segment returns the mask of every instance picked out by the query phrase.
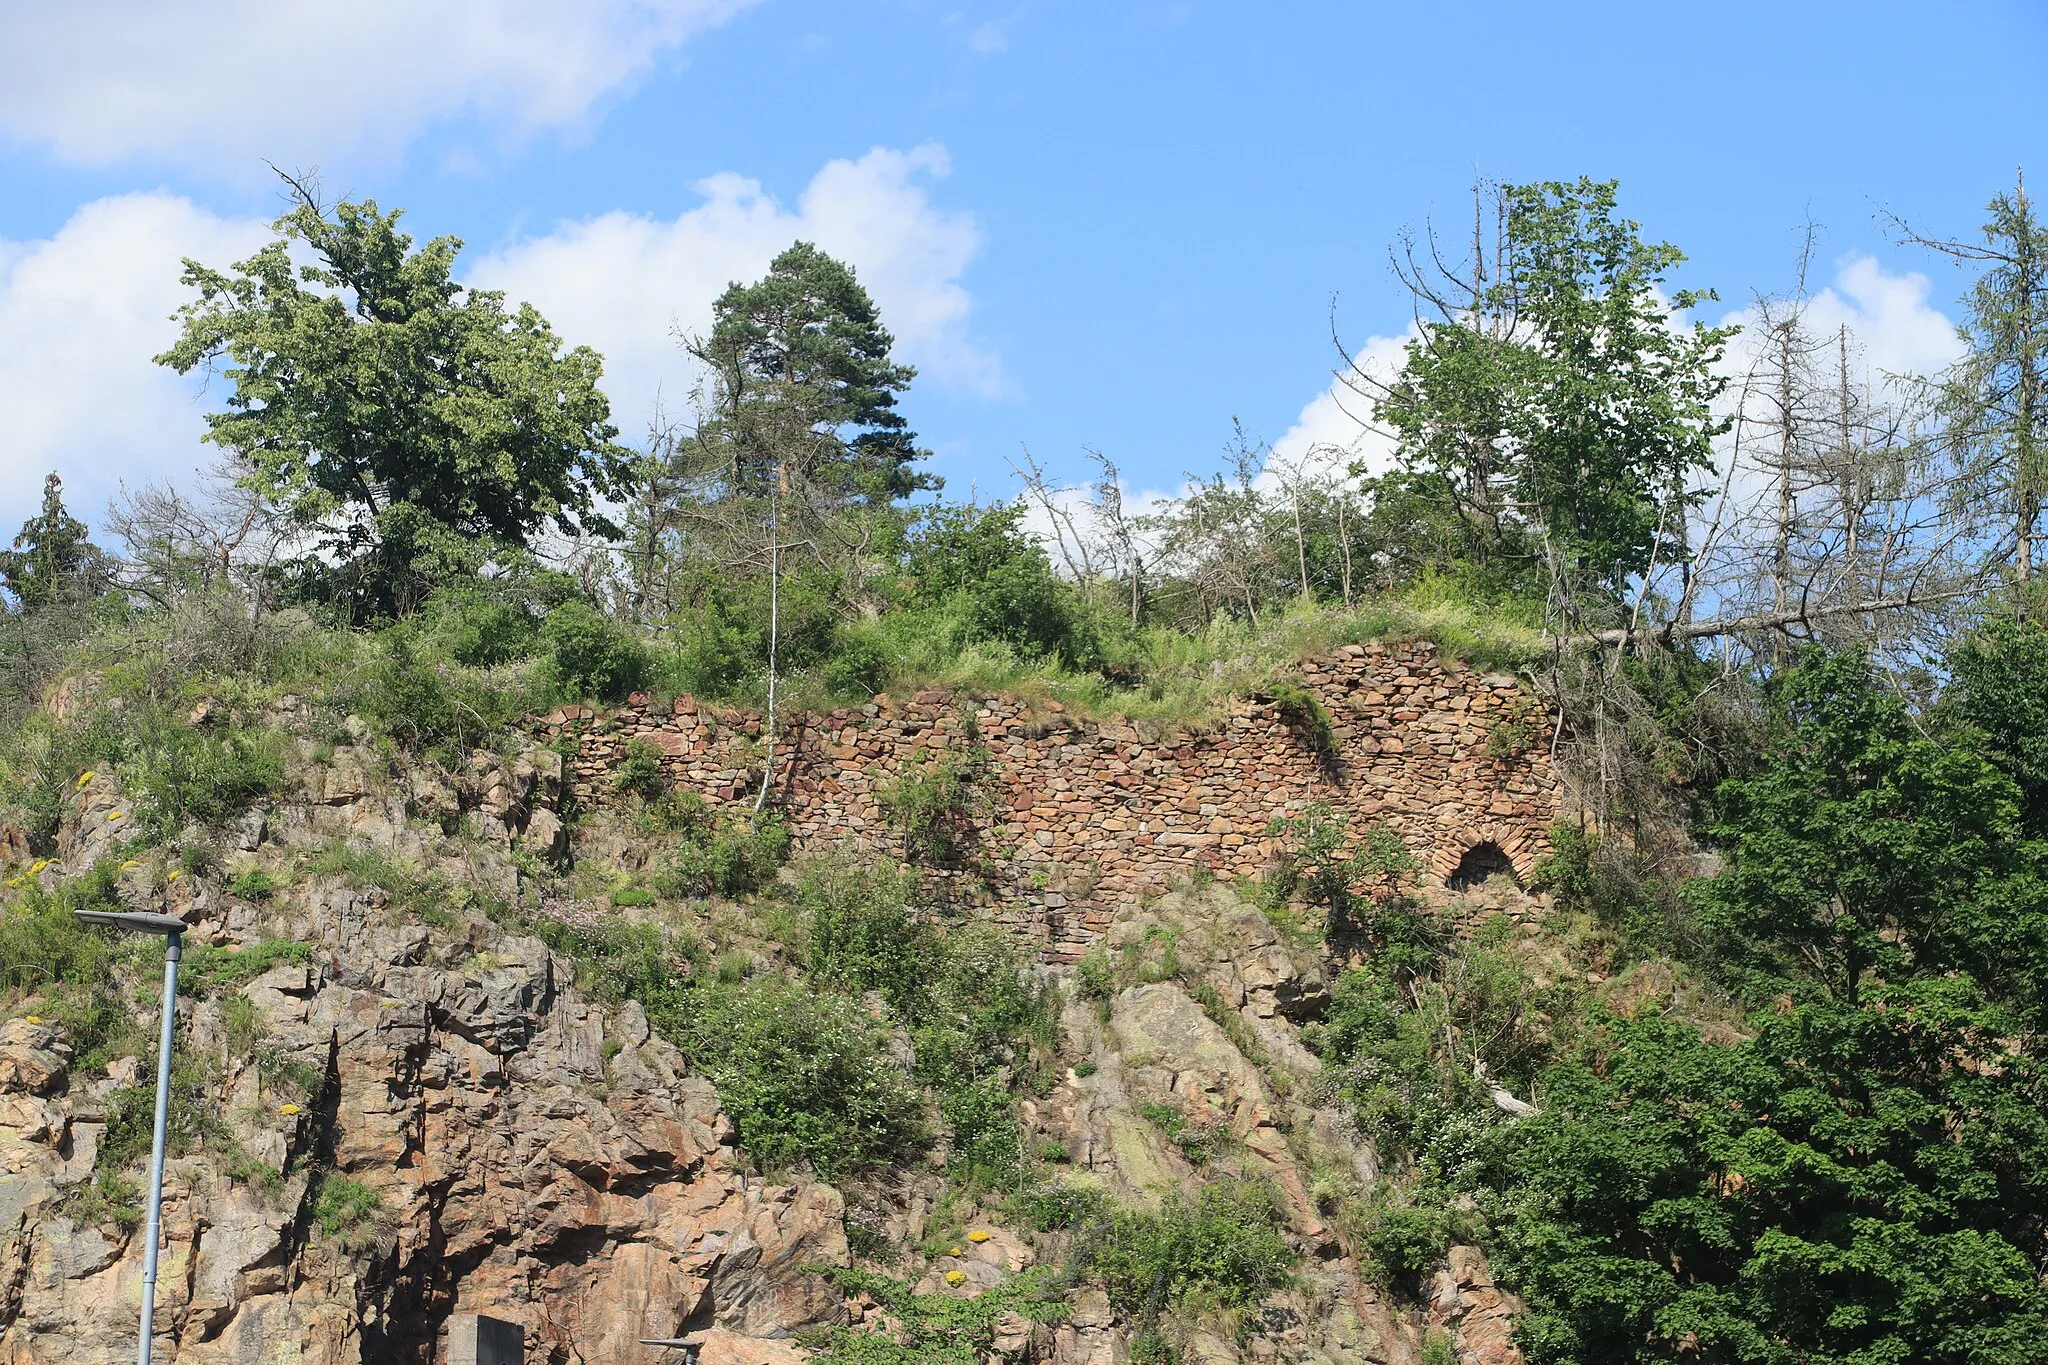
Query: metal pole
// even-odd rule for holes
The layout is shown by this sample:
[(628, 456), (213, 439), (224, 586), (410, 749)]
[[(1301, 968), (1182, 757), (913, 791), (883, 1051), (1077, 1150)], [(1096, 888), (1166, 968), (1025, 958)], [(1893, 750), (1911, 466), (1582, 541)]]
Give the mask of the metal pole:
[(150, 1365), (152, 1346), (155, 1291), (161, 1235), (161, 1201), (166, 1142), (177, 975), (182, 949), (182, 935), (173, 932), (165, 936), (166, 945), (152, 1160), (148, 1198), (148, 1215), (142, 1291), (140, 1338), (137, 1356), (138, 1365)]

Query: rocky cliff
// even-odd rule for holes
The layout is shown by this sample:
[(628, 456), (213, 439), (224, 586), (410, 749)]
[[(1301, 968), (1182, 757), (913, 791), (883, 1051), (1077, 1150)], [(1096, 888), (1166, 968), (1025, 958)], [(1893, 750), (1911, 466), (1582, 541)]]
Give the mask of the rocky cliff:
[[(522, 1322), (535, 1361), (656, 1361), (639, 1338), (690, 1335), (707, 1361), (796, 1360), (807, 1328), (891, 1322), (873, 1296), (843, 1290), (819, 1270), (853, 1263), (847, 1193), (801, 1174), (764, 1177), (738, 1146), (718, 1094), (630, 1001), (606, 1008), (578, 985), (578, 967), (520, 928), (519, 914), (575, 918), (624, 912), (569, 899), (536, 870), (575, 852), (557, 807), (574, 773), (549, 749), (477, 758), (457, 773), (399, 759), (367, 742), (301, 746), (291, 789), (207, 837), (223, 857), (187, 872), (156, 855), (120, 859), (119, 897), (185, 917), (201, 962), (181, 1011), (180, 1056), (205, 1061), (180, 1082), (188, 1138), (168, 1168), (158, 1322), (163, 1359), (322, 1364), (441, 1360), (448, 1315), (481, 1311)], [(1372, 1153), (1328, 1099), (1299, 1031), (1326, 1003), (1331, 967), (1319, 942), (1292, 940), (1227, 888), (1194, 882), (1162, 896), (1131, 897), (1100, 917), (1097, 937), (1113, 973), (1042, 968), (1066, 996), (1058, 1043), (1064, 1076), (1019, 1108), (1028, 1143), (1090, 1186), (1139, 1209), (1239, 1175), (1271, 1185), (1295, 1271), (1249, 1312), (1178, 1320), (1175, 1345), (1186, 1360), (1414, 1362), (1445, 1348), (1466, 1362), (1512, 1361), (1512, 1307), (1473, 1248), (1457, 1247), (1419, 1283), (1392, 1291), (1341, 1216), (1345, 1199), (1382, 1178)], [(134, 1216), (136, 1097), (147, 1090), (146, 1057), (92, 1048), (28, 997), (0, 1029), (0, 1362), (99, 1365), (130, 1355), (143, 1256)], [(999, 1194), (952, 1185), (938, 1153), (931, 1162), (850, 1188), (867, 1241), (893, 1248), (885, 1268), (932, 1293), (970, 1298), (1073, 1251), (1061, 1232), (1035, 1232)], [(1000, 1317), (981, 1354), (1069, 1365), (1121, 1365), (1133, 1327), (1084, 1279), (1049, 1321)], [(87, 775), (66, 810), (57, 856), (16, 873), (52, 888), (121, 856), (124, 795), (109, 777)], [(576, 839), (615, 849), (642, 836), (592, 816)], [(1529, 913), (1534, 903), (1494, 887), (1495, 906)], [(138, 990), (126, 1007), (145, 1026), (153, 1004)]]

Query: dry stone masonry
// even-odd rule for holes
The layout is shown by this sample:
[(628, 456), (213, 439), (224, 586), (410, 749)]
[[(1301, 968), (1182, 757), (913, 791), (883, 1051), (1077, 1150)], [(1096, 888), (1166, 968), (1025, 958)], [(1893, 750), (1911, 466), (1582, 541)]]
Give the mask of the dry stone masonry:
[[(929, 690), (902, 701), (885, 695), (860, 708), (786, 718), (776, 741), (769, 800), (805, 846), (852, 840), (869, 847), (902, 846), (883, 795), (907, 777), (930, 776), (948, 764), (967, 776), (956, 847), (969, 848), (971, 867), (938, 872), (969, 882), (1011, 928), (1052, 958), (1072, 960), (1102, 936), (1119, 910), (1202, 871), (1227, 879), (1258, 876), (1284, 851), (1272, 823), (1319, 800), (1344, 813), (1354, 836), (1382, 819), (1397, 829), (1423, 866), (1425, 887), (1455, 886), (1503, 869), (1527, 879), (1559, 811), (1560, 788), (1549, 758), (1550, 718), (1514, 679), (1438, 658), (1431, 643), (1349, 645), (1300, 665), (1301, 686), (1328, 710), (1328, 734), (1304, 708), (1271, 697), (1247, 699), (1206, 732), (1165, 735), (1154, 723), (1080, 721), (1057, 703)], [(671, 783), (717, 804), (754, 801), (768, 750), (760, 715), (703, 704), (686, 695), (660, 706), (639, 695), (617, 712), (562, 707), (545, 718), (544, 735), (575, 747), (567, 778), (585, 807), (613, 799), (617, 770), (636, 741), (656, 752)]]

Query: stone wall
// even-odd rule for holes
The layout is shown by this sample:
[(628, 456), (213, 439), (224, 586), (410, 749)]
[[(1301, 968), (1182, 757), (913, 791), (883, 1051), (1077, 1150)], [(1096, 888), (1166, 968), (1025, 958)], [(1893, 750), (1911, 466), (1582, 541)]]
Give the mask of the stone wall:
[[(959, 866), (938, 870), (1052, 958), (1073, 958), (1094, 942), (1123, 907), (1203, 868), (1224, 879), (1259, 875), (1281, 850), (1271, 822), (1319, 799), (1348, 814), (1354, 835), (1381, 819), (1396, 827), (1424, 867), (1424, 886), (1437, 887), (1508, 864), (1526, 880), (1559, 810), (1559, 785), (1549, 760), (1550, 722), (1516, 680), (1436, 659), (1432, 644), (1350, 645), (1301, 665), (1301, 686), (1321, 700), (1332, 722), (1326, 748), (1314, 722), (1272, 698), (1250, 698), (1210, 730), (1164, 735), (1154, 724), (1080, 721), (1057, 703), (924, 691), (904, 701), (881, 695), (861, 708), (785, 718), (768, 798), (803, 845), (845, 841), (900, 850), (903, 840), (878, 794), (903, 778), (951, 762), (976, 772), (955, 842)], [(759, 789), (765, 749), (760, 716), (702, 704), (686, 695), (658, 708), (640, 696), (620, 711), (561, 708), (546, 718), (543, 735), (578, 739), (568, 779), (585, 806), (614, 800), (614, 772), (635, 740), (656, 750), (672, 783), (716, 803), (753, 802)]]

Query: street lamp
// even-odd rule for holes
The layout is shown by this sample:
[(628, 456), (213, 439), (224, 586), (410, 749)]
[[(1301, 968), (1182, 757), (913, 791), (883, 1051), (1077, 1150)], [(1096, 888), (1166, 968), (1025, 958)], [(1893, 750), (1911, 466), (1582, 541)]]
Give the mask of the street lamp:
[(165, 957), (153, 1146), (150, 1178), (138, 1365), (149, 1365), (151, 1359), (155, 1290), (161, 1234), (160, 1217), (167, 1125), (177, 972), (186, 924), (177, 917), (153, 913), (74, 910), (74, 917), (82, 922), (110, 927), (126, 932), (164, 935)]

